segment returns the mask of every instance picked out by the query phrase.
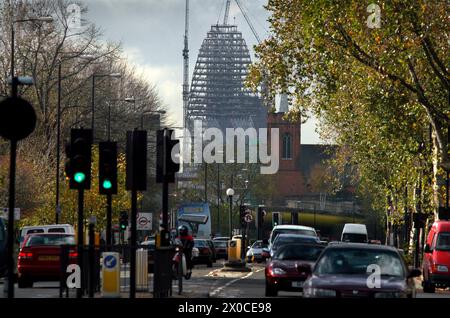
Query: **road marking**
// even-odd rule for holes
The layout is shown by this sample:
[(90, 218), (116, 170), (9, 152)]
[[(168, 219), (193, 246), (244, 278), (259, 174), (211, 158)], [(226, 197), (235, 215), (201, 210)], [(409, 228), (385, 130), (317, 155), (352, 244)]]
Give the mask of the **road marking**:
[(241, 280), (245, 279), (253, 275), (253, 273), (262, 271), (265, 268), (262, 268), (251, 272), (244, 276), (239, 278), (237, 278), (229, 282), (222, 286), (217, 288), (210, 293), (210, 297), (213, 297), (221, 292), (226, 288), (238, 281)]

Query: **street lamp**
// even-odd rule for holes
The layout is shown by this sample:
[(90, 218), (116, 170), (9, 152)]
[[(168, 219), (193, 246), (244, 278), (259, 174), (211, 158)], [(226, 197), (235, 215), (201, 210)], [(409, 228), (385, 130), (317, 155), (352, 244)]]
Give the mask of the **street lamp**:
[[(59, 203), (59, 179), (60, 175), (59, 171), (60, 163), (60, 147), (61, 125), (61, 107), (62, 75), (62, 66), (63, 60), (60, 58), (58, 61), (58, 73), (57, 96), (57, 131), (56, 154), (56, 182), (55, 215), (55, 224), (59, 224), (59, 214), (61, 213), (61, 209)], [(93, 59), (96, 57), (89, 55), (81, 55), (77, 57), (85, 59)], [(66, 55), (70, 56), (74, 54), (79, 54), (75, 52), (73, 53), (60, 54), (62, 55)]]
[(122, 74), (118, 73), (112, 73), (108, 74), (92, 74), (91, 103), (91, 113), (92, 111), (91, 124), (92, 135), (93, 141), (95, 135), (94, 131), (95, 123), (95, 118), (94, 114), (95, 110), (95, 78), (107, 77), (114, 78), (120, 78)]
[[(7, 231), (8, 235), (7, 242), (7, 283), (4, 284), (5, 291), (7, 291), (8, 298), (14, 298), (14, 278), (13, 280), (15, 262), (13, 258), (14, 240), (14, 217), (15, 187), (16, 156), (17, 141), (11, 139), (10, 162), (10, 175), (11, 175), (9, 187), (9, 205), (8, 226)], [(11, 76), (11, 97), (16, 99), (19, 83), (19, 79), (15, 75), (15, 62), (14, 58), (15, 54), (15, 37), (14, 24), (17, 23), (31, 21), (39, 21), (46, 22), (53, 21), (53, 18), (49, 17), (42, 17), (22, 19), (14, 20), (13, 7), (11, 4), (11, 64), (10, 68)]]
[(232, 188), (228, 188), (226, 191), (226, 193), (229, 198), (229, 207), (230, 205), (229, 212), (229, 234), (231, 240), (232, 238), (232, 199), (234, 195), (234, 191)]

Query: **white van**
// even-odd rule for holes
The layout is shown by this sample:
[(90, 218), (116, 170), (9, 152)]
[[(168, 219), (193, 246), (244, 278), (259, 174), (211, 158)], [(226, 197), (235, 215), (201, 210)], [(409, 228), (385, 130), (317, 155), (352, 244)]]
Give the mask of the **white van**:
[(269, 238), (269, 251), (275, 239), (278, 235), (279, 234), (283, 233), (292, 234), (298, 234), (310, 236), (317, 237), (317, 234), (314, 228), (306, 226), (298, 225), (278, 225), (273, 227), (272, 231)]
[(58, 233), (75, 234), (75, 231), (73, 226), (69, 224), (54, 224), (50, 225), (46, 225), (30, 226), (25, 226), (21, 229), (20, 234), (19, 241), (20, 239), (20, 246), (21, 246), (26, 235), (30, 234), (39, 233)]
[(345, 242), (366, 243), (368, 242), (368, 234), (367, 229), (365, 224), (358, 224), (348, 223), (344, 225), (344, 226), (341, 237), (341, 241)]

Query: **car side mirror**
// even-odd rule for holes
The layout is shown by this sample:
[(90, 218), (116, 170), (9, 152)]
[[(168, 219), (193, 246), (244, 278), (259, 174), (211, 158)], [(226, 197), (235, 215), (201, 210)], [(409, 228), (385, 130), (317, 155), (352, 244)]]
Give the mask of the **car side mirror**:
[(426, 244), (424, 250), (425, 253), (431, 253), (432, 252), (431, 248), (429, 244)]
[(297, 266), (297, 270), (299, 273), (303, 273), (309, 276), (312, 274), (312, 268), (310, 264), (300, 264), (298, 265)]
[(416, 268), (415, 268), (411, 270), (410, 269), (408, 276), (408, 278), (412, 278), (421, 276), (422, 274), (421, 270), (420, 270)]

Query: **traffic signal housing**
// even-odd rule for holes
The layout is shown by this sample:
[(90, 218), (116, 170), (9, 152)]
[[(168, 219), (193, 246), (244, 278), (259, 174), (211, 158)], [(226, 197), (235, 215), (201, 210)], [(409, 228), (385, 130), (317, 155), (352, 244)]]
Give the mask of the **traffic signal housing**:
[(69, 179), (69, 183), (70, 189), (90, 189), (91, 177), (91, 162), (92, 130), (78, 129), (71, 129), (71, 138), (70, 145), (66, 145), (66, 155), (69, 157), (65, 167), (66, 175)]
[(126, 158), (126, 189), (132, 191), (145, 191), (147, 187), (147, 131), (137, 130), (127, 131)]
[(117, 142), (100, 142), (99, 145), (99, 193), (108, 195), (109, 194), (117, 194)]
[[(179, 172), (180, 168), (179, 162), (173, 161), (177, 146), (179, 146), (179, 139), (172, 139), (173, 130), (167, 129), (157, 130), (157, 165), (156, 178), (158, 183), (167, 182), (175, 182), (175, 173)], [(179, 154), (179, 147), (178, 149)]]
[(121, 211), (120, 214), (119, 223), (119, 227), (120, 231), (125, 231), (128, 225), (128, 212), (124, 211)]
[(272, 226), (276, 226), (281, 224), (281, 213), (279, 212), (272, 212)]

